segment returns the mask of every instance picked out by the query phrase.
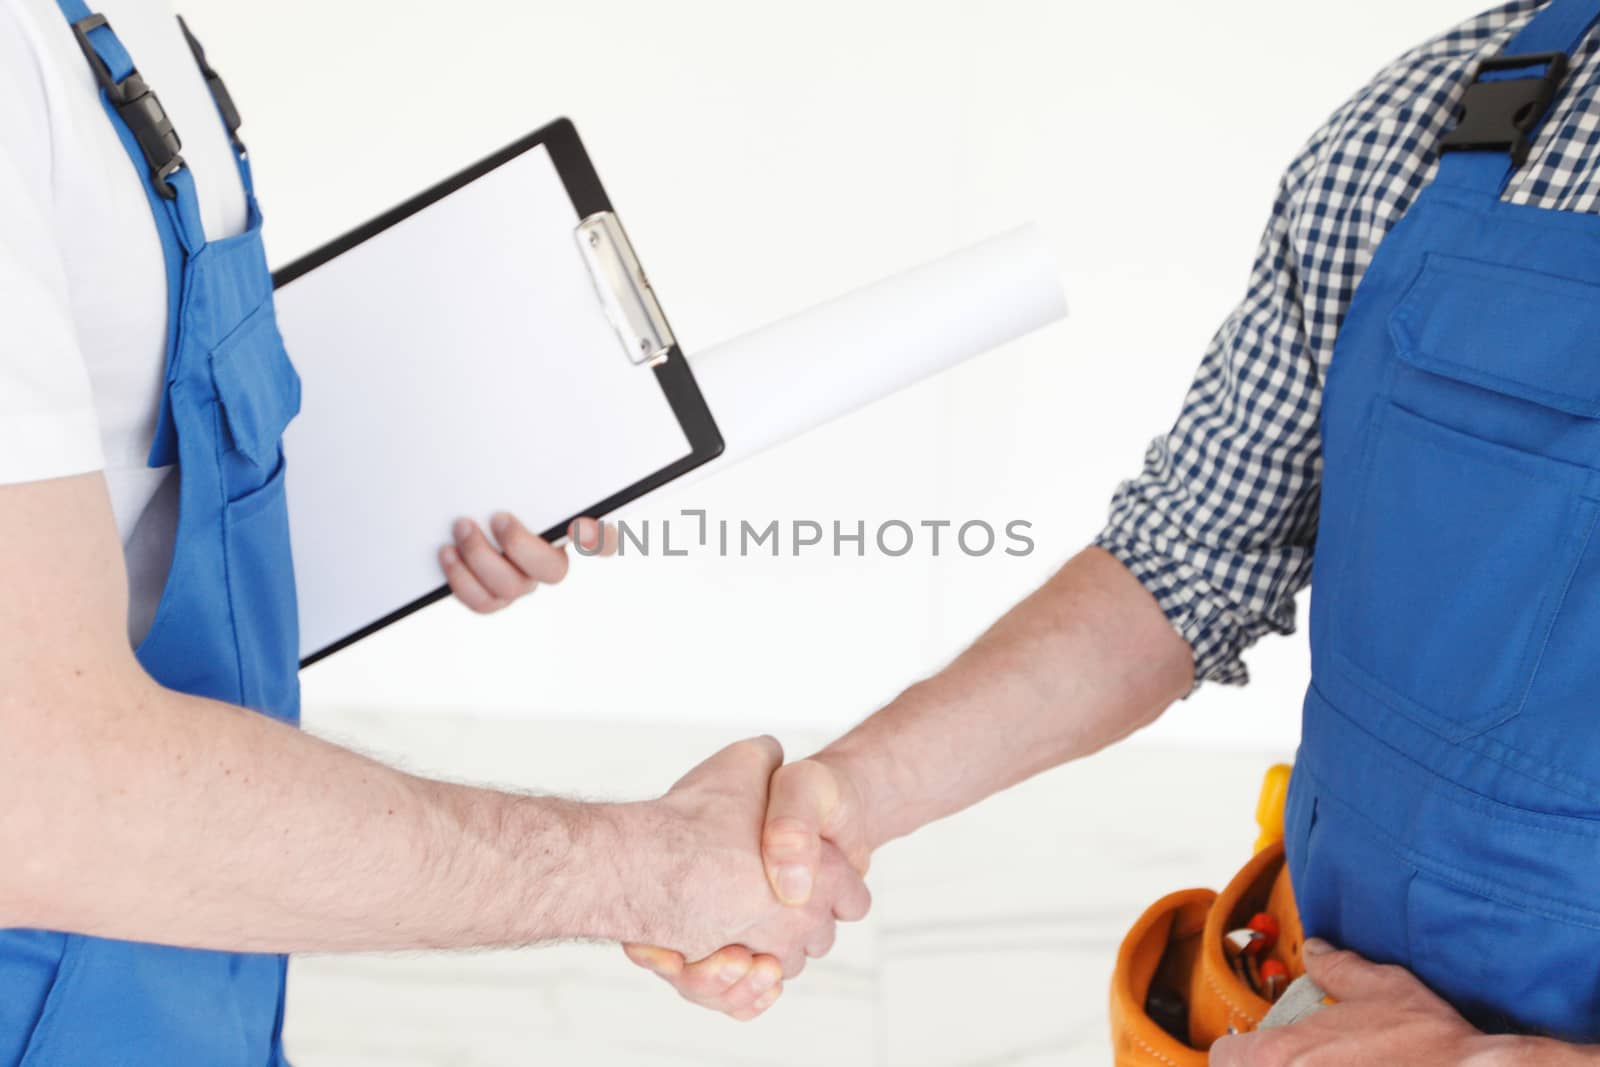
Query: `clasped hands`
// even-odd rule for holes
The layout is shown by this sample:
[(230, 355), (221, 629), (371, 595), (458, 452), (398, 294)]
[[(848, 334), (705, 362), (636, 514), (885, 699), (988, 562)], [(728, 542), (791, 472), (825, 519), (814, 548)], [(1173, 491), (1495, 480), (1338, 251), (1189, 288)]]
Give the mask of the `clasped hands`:
[[(653, 838), (650, 854), (664, 860), (645, 876), (655, 881), (636, 926), (667, 947), (630, 943), (624, 949), (634, 962), (662, 976), (690, 1001), (744, 1020), (753, 1019), (778, 1000), (784, 980), (799, 975), (807, 959), (823, 956), (833, 945), (836, 922), (864, 918), (871, 898), (862, 880), (870, 853), (862, 803), (845, 775), (815, 759), (783, 766), (783, 750), (773, 738), (763, 737), (730, 746), (690, 772), (650, 809), (642, 830)], [(452, 543), (440, 548), (439, 563), (453, 594), (472, 611), (488, 615), (567, 575), (567, 553), (534, 534), (513, 516), (499, 512), (490, 523), (493, 540), (470, 518), (455, 522)], [(615, 550), (615, 530), (586, 517), (571, 524), (568, 536), (588, 554), (611, 555)]]
[(800, 974), (809, 958), (823, 957), (834, 944), (836, 922), (861, 920), (870, 908), (870, 896), (863, 880), (871, 850), (860, 796), (842, 772), (815, 759), (784, 765), (781, 745), (767, 736), (732, 745), (694, 769), (658, 802), (670, 828), (664, 830), (680, 857), (674, 880), (677, 895), (658, 945), (624, 944), (629, 959), (662, 977), (689, 1001), (744, 1021), (757, 1017), (779, 999), (784, 981)]

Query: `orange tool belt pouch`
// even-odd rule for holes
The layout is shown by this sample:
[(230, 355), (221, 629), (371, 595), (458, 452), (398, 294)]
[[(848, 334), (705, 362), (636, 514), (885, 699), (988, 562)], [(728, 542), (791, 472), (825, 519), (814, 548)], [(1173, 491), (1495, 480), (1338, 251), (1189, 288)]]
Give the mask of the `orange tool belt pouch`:
[(1291, 889), (1280, 838), (1263, 846), (1220, 894), (1203, 888), (1176, 892), (1156, 902), (1139, 918), (1120, 946), (1111, 988), (1110, 1011), (1115, 1067), (1204, 1067), (1211, 1044), (1227, 1033), (1253, 1031), (1271, 1008), (1271, 1003), (1237, 972), (1225, 947), (1229, 933), (1244, 928), (1261, 912), (1272, 917), (1278, 929), (1274, 945), (1259, 961), (1279, 960), (1291, 981), (1304, 973), (1301, 957), (1303, 934)]

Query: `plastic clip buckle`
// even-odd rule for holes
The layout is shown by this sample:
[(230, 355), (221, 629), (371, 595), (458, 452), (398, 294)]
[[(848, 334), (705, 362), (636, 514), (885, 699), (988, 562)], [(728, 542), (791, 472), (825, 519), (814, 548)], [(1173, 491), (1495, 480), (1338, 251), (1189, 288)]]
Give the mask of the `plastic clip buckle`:
[[(1547, 113), (1568, 70), (1568, 57), (1560, 52), (1491, 57), (1481, 63), (1462, 103), (1463, 113), (1458, 125), (1440, 141), (1441, 151), (1509, 151), (1514, 168), (1522, 166), (1531, 150), (1530, 135)], [(1485, 75), (1494, 72), (1541, 67), (1545, 67), (1542, 75), (1484, 80)]]
[(110, 24), (102, 14), (94, 14), (73, 24), (73, 30), (99, 84), (138, 144), (150, 168), (153, 184), (163, 198), (175, 200), (177, 193), (167, 180), (186, 164), (181, 154), (181, 141), (157, 94), (151, 89), (136, 69), (120, 82), (116, 80), (90, 41), (89, 33)]
[(239, 135), (242, 124), (242, 118), (222, 77), (208, 62), (203, 46), (191, 31), (183, 17), (179, 16), (178, 21), (192, 54), (204, 77), (215, 105), (228, 132), (232, 145), (241, 156), (249, 154)]

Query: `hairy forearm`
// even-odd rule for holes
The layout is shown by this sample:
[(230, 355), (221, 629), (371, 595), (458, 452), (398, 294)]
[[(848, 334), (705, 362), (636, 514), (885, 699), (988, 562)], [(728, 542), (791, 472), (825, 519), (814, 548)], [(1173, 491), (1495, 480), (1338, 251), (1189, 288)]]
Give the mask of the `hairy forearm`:
[(586, 805), (463, 787), (412, 777), (243, 709), (162, 689), (136, 662), (127, 639), (127, 579), (103, 478), (95, 474), (0, 488), (0, 589), (0, 813), (0, 926), (38, 927), (178, 945), (248, 951), (319, 951), (518, 944), (575, 936), (663, 942), (663, 929), (681, 929), (681, 906), (669, 892), (684, 850), (674, 848), (683, 826), (664, 817), (662, 804)]
[(339, 951), (515, 944), (565, 937), (644, 938), (651, 934), (650, 871), (621, 868), (622, 862), (642, 863), (628, 841), (651, 835), (649, 805), (589, 805), (468, 788), (410, 776), (242, 709), (181, 695), (126, 676), (109, 685), (91, 675), (74, 679), (75, 705), (63, 693), (48, 715), (13, 695), (0, 697), (0, 872), (0, 923), (188, 946), (245, 951)]
[(1192, 653), (1145, 589), (1112, 556), (1098, 549), (1088, 549), (1074, 558), (1036, 592), (1012, 610), (944, 671), (918, 684), (816, 757), (839, 768), (860, 792), (872, 848), (957, 811), (1044, 770), (1102, 749), (1152, 721), (1192, 686)]

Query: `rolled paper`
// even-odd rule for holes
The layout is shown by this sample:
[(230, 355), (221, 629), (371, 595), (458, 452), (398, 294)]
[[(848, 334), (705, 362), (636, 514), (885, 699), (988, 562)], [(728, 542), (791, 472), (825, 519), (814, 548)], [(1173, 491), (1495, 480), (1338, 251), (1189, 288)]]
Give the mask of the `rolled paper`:
[(1067, 310), (1057, 264), (1040, 230), (1032, 225), (1018, 228), (842, 296), (689, 357), (695, 377), (726, 442), (725, 453), (696, 473), (704, 474), (723, 469), (1064, 317)]

